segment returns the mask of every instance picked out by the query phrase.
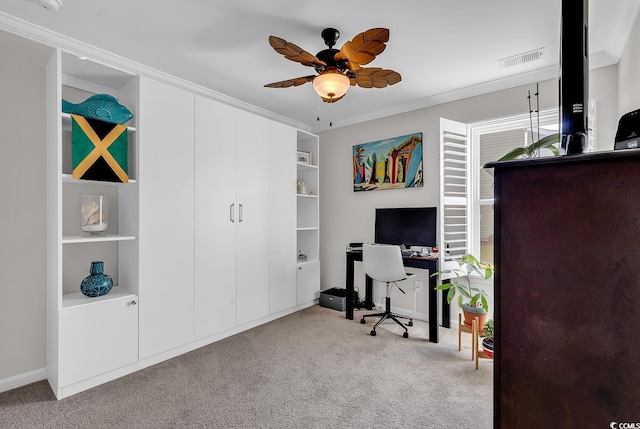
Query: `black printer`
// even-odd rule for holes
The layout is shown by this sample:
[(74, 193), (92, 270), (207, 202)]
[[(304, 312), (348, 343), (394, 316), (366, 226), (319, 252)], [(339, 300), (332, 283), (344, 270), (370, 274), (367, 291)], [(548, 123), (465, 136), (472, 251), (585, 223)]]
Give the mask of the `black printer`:
[(631, 149), (640, 147), (640, 109), (625, 114), (620, 118), (615, 138), (614, 149)]

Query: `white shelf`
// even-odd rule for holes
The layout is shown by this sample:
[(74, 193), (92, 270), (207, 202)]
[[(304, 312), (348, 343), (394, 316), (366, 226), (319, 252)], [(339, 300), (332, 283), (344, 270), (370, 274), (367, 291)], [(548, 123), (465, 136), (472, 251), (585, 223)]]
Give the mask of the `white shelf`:
[(297, 240), (297, 249), (306, 255), (307, 259), (297, 259), (297, 293), (296, 302), (299, 304), (308, 302), (319, 297), (320, 285), (319, 238), (319, 195), (320, 191), (319, 168), (319, 141), (318, 137), (298, 130), (297, 139), (298, 150), (310, 152), (312, 164), (296, 163), (298, 180), (303, 180), (307, 190), (314, 193), (297, 194), (297, 226), (296, 230)]
[(131, 184), (135, 184), (137, 180), (129, 178), (127, 183), (120, 182), (102, 181), (94, 180), (76, 179), (72, 177), (72, 174), (62, 174), (62, 181), (65, 183), (88, 184), (95, 185), (118, 186), (125, 186)]
[(74, 308), (80, 306), (92, 305), (98, 303), (130, 296), (132, 300), (137, 298), (137, 294), (133, 293), (125, 288), (118, 286), (114, 286), (108, 294), (97, 297), (88, 297), (79, 292), (72, 293), (63, 295), (62, 309)]
[(309, 169), (313, 170), (314, 169), (318, 169), (318, 166), (310, 164), (301, 163), (297, 163), (297, 166), (299, 170), (305, 169)]
[[(62, 118), (62, 129), (66, 131), (70, 131), (71, 129), (71, 115), (67, 113), (61, 112)], [(130, 132), (135, 132), (136, 128), (135, 127), (127, 126), (127, 130)]]
[(62, 244), (83, 243), (108, 242), (121, 241), (128, 241), (137, 239), (135, 236), (128, 235), (112, 234), (107, 235), (95, 235), (73, 236), (66, 236), (62, 238)]

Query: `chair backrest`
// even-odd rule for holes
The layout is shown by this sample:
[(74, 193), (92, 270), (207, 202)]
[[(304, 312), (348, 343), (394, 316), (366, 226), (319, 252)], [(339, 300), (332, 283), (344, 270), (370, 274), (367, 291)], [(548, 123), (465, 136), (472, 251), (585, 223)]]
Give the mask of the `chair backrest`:
[(407, 278), (403, 263), (401, 250), (399, 246), (395, 245), (389, 245), (373, 244), (363, 243), (363, 269), (365, 274), (375, 280), (387, 282), (399, 281)]

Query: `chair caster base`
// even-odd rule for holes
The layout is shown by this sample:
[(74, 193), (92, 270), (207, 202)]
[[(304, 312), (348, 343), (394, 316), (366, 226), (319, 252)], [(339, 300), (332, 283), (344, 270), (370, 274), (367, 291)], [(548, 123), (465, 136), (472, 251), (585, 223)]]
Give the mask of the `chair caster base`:
[(412, 325), (413, 327), (413, 322), (411, 318), (407, 324), (407, 326), (411, 327)]
[(373, 329), (370, 333), (371, 336), (376, 336), (376, 331), (374, 330)]
[(408, 332), (404, 332), (403, 335), (404, 338), (408, 338), (409, 337)]
[(361, 325), (362, 324), (365, 324), (366, 323), (364, 317), (360, 320)]

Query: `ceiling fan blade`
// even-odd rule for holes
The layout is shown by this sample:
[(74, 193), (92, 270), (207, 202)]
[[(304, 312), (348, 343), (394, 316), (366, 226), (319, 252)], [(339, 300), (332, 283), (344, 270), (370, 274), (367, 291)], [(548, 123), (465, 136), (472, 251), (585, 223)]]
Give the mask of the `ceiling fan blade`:
[(335, 56), (336, 61), (342, 61), (347, 60), (362, 65), (368, 64), (376, 58), (376, 56), (383, 52), (386, 47), (385, 42), (389, 41), (389, 30), (385, 28), (374, 28), (361, 33), (357, 35), (350, 41), (346, 42)]
[(363, 88), (383, 88), (389, 85), (393, 85), (401, 81), (401, 75), (395, 71), (379, 68), (372, 68), (363, 68), (359, 70), (351, 75), (351, 85), (357, 85)]
[(363, 68), (357, 63), (352, 61), (347, 61), (347, 67), (350, 72), (354, 72), (354, 73)]
[(304, 50), (298, 46), (283, 39), (273, 36), (269, 36), (269, 42), (275, 51), (292, 61), (298, 62), (306, 66), (319, 66), (323, 67), (327, 64), (320, 60), (315, 56)]
[(310, 82), (317, 76), (313, 75), (301, 77), (271, 83), (264, 85), (264, 87), (273, 88), (285, 88), (293, 86), (299, 86), (308, 82)]

